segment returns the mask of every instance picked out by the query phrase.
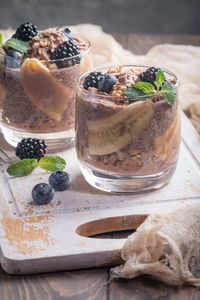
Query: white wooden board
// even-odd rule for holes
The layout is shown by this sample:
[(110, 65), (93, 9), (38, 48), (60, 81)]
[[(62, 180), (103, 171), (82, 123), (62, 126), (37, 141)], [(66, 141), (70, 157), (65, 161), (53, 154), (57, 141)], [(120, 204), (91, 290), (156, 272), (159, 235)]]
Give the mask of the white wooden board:
[(100, 239), (87, 237), (87, 235), (125, 229), (132, 229), (141, 223), (149, 213), (166, 213), (176, 208), (200, 202), (200, 145), (199, 136), (188, 119), (183, 113), (182, 126), (182, 139), (180, 155), (176, 171), (170, 183), (160, 190), (139, 195), (123, 194), (111, 194), (99, 191), (88, 185), (81, 174), (77, 163), (74, 148), (59, 154), (66, 159), (67, 163), (66, 171), (72, 175), (72, 184), (68, 191), (56, 193), (54, 199), (50, 204), (42, 206), (36, 206), (32, 204), (31, 195), (32, 187), (39, 182), (48, 182), (49, 174), (37, 168), (32, 175), (23, 178), (8, 178), (4, 170), (6, 166), (2, 167), (0, 171), (0, 229), (1, 263), (4, 270), (10, 273), (21, 274), (101, 266), (115, 264), (120, 261), (120, 250), (124, 243), (124, 239)]

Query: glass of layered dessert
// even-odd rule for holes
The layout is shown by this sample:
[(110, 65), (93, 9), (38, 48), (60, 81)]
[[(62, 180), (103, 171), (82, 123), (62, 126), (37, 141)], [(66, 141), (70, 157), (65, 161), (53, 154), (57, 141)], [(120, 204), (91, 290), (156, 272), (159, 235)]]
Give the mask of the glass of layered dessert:
[(60, 150), (72, 144), (74, 140), (74, 124), (75, 102), (76, 87), (79, 76), (88, 70), (92, 67), (90, 48), (89, 42), (73, 35), (71, 31), (66, 27), (41, 31), (37, 32), (37, 27), (28, 22), (20, 26), (12, 37), (3, 43), (0, 37), (0, 126), (5, 138), (11, 145), (16, 146), (19, 141), (23, 138), (31, 137), (44, 139), (48, 144), (48, 150)]
[(111, 192), (128, 192), (137, 193), (157, 189), (168, 183), (175, 170), (179, 152), (180, 136), (180, 108), (177, 90), (177, 79), (175, 75), (165, 69), (143, 66), (126, 65), (122, 66), (106, 67), (92, 70), (82, 75), (79, 80), (76, 103), (76, 150), (81, 170), (88, 183), (99, 189)]

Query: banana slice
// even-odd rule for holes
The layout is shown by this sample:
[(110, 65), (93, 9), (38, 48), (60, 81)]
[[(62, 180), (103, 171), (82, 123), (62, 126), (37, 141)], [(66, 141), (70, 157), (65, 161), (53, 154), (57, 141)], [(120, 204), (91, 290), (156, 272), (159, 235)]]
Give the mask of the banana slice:
[(26, 59), (22, 65), (21, 70), (21, 80), (25, 91), (30, 100), (36, 105), (39, 109), (50, 117), (58, 121), (60, 121), (64, 112), (70, 101), (74, 93), (73, 89), (66, 87), (53, 77), (49, 71), (45, 66), (41, 64), (39, 60), (34, 58), (30, 59)]
[(90, 154), (95, 155), (104, 155), (113, 153), (122, 148), (130, 143), (133, 138), (139, 136), (145, 129), (152, 118), (153, 114), (153, 108), (150, 101), (139, 101), (125, 107), (120, 111), (109, 117), (99, 120), (91, 121), (87, 121), (88, 133), (88, 150)]

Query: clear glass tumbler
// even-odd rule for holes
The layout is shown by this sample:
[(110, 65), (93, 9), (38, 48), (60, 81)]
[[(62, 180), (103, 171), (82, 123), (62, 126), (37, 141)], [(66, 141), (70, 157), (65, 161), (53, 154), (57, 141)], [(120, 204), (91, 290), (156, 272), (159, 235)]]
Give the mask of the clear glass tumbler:
[[(0, 54), (0, 127), (7, 142), (14, 146), (23, 138), (32, 137), (46, 140), (49, 150), (56, 151), (61, 150), (73, 144), (74, 140), (74, 125), (75, 103), (76, 88), (78, 80), (81, 74), (92, 68), (91, 54), (89, 41), (85, 41), (86, 48), (79, 55), (54, 61), (52, 60), (40, 61), (34, 58), (30, 59), (25, 59), (21, 64), (13, 58)], [(6, 59), (13, 60), (10, 64), (17, 67), (12, 68), (8, 67), (5, 62)]]
[[(129, 104), (125, 105), (119, 104), (124, 102), (125, 96), (118, 97), (103, 93), (93, 93), (83, 88), (83, 81), (90, 72), (107, 72), (110, 67), (97, 68), (80, 76), (77, 92), (76, 107), (76, 122), (75, 126), (76, 134), (76, 140), (75, 140), (77, 155), (82, 173), (89, 184), (99, 189), (110, 192), (127, 192), (136, 193), (158, 189), (168, 183), (174, 172), (176, 167), (179, 152), (180, 138), (180, 106), (177, 89), (177, 78), (173, 73), (161, 68), (165, 76), (166, 80), (173, 82), (176, 89), (176, 100), (174, 105), (170, 105), (164, 100), (160, 99), (160, 93), (158, 92), (153, 95), (143, 96), (138, 96), (133, 98), (129, 98)], [(147, 66), (141, 66), (127, 65), (122, 67), (127, 71), (134, 68), (147, 70)]]

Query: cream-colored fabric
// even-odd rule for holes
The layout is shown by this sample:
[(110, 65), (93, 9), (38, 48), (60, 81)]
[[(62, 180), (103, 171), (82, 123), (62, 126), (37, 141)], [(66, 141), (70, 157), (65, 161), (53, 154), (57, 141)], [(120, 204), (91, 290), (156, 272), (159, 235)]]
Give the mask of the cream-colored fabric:
[(187, 207), (176, 210), (167, 215), (150, 215), (143, 224), (139, 226), (136, 232), (129, 236), (125, 243), (121, 252), (121, 256), (125, 261), (124, 265), (122, 265), (111, 270), (112, 278), (134, 278), (140, 275), (145, 274), (151, 275), (164, 282), (171, 285), (182, 285), (185, 283), (200, 287), (200, 205), (194, 205), (196, 206)]
[[(100, 26), (88, 24), (82, 24), (74, 26), (70, 26), (71, 30), (76, 34), (90, 41), (93, 57), (94, 66), (96, 66), (113, 63), (114, 64), (144, 64), (164, 67), (165, 68), (173, 72), (177, 75), (179, 82), (179, 90), (182, 106), (192, 120), (193, 123), (197, 129), (199, 129), (200, 119), (199, 111), (200, 101), (200, 47), (181, 45), (175, 45), (167, 44), (154, 46), (146, 55), (135, 55), (129, 51), (124, 49), (111, 35), (104, 32)], [(6, 31), (1, 31), (6, 39), (12, 32), (10, 29)]]

